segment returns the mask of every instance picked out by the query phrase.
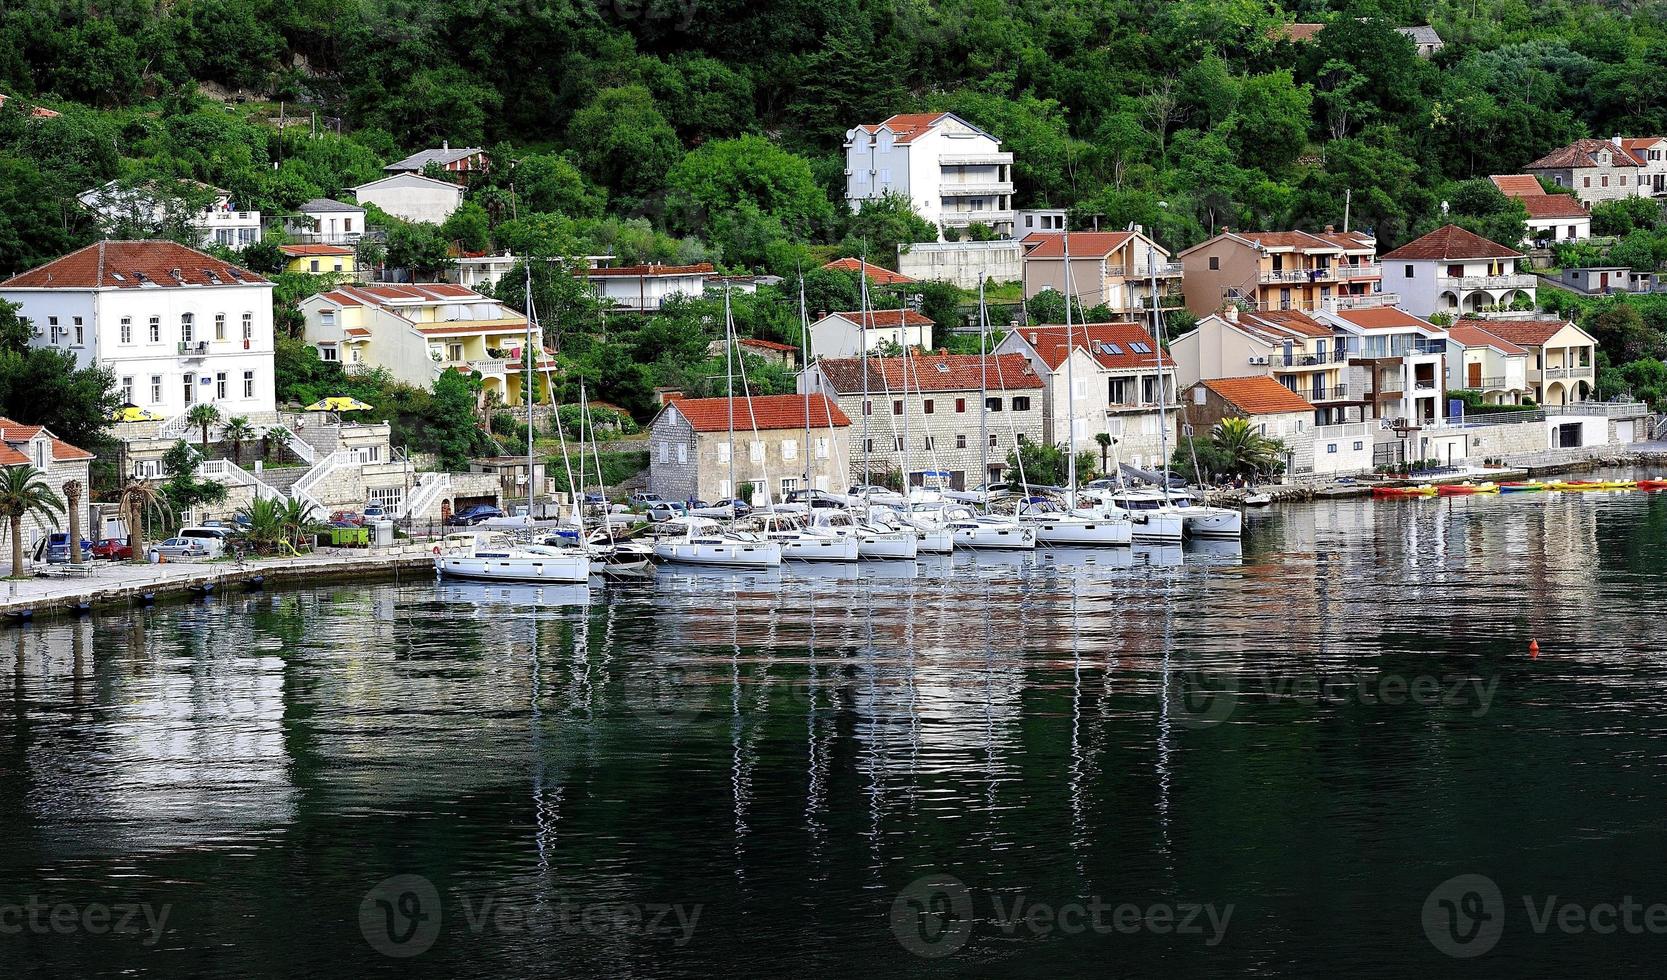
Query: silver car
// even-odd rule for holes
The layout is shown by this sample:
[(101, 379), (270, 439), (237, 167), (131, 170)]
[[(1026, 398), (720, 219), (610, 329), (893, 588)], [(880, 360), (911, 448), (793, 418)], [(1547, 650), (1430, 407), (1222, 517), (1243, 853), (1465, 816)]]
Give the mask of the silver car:
[(172, 537), (153, 544), (148, 550), (154, 551), (163, 557), (171, 559), (194, 558), (206, 557), (207, 552), (203, 539), (186, 537)]

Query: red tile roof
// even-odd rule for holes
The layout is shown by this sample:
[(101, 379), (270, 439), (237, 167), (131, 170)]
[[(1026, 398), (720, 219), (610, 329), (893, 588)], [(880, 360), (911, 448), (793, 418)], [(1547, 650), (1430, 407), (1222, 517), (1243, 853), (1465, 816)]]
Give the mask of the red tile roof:
[[(8, 454), (0, 454), (0, 464), (9, 465), (31, 462), (28, 456), (20, 453), (9, 444), (25, 444), (42, 432), (44, 427), (36, 425), (22, 425), (7, 417), (0, 417), (0, 445), (5, 445)], [(65, 442), (47, 431), (47, 438), (51, 441), (53, 461), (79, 461), (94, 459), (94, 454)], [(18, 459), (11, 459), (10, 455), (17, 455)]]
[(855, 258), (848, 257), (834, 260), (826, 264), (821, 268), (861, 272), (878, 285), (893, 285), (915, 283), (916, 279)]
[[(321, 294), (323, 298), (340, 306), (383, 306), (412, 303), (433, 305), (456, 302), (469, 302), (498, 303), (495, 299), (480, 294), (461, 285), (446, 283), (395, 284), (380, 283), (365, 285), (345, 285)], [(519, 318), (520, 314), (505, 307), (505, 313)]]
[(1534, 347), (1541, 346), (1553, 336), (1568, 326), (1573, 326), (1572, 322), (1554, 319), (1544, 320), (1504, 320), (1489, 319), (1478, 322), (1488, 333), (1522, 347)]
[[(1157, 366), (1158, 356), (1152, 337), (1145, 327), (1138, 324), (1121, 322), (1072, 326), (1071, 339), (1075, 347), (1085, 349), (1103, 367), (1111, 370)], [(1018, 327), (1014, 332), (1037, 353), (1050, 370), (1057, 370), (1064, 363), (1066, 354), (1066, 328), (1062, 325)], [(1146, 346), (1144, 353), (1135, 349), (1135, 343)]]
[(1652, 136), (1650, 137), (1626, 138), (1621, 139), (1622, 146), (1643, 162), (1647, 161), (1644, 152), (1666, 141), (1667, 137)]
[(1480, 326), (1468, 321), (1458, 321), (1448, 328), (1449, 337), (1457, 343), (1465, 347), (1490, 347), (1504, 354), (1525, 354), (1523, 348), (1508, 340), (1497, 336)]
[(1598, 151), (1606, 149), (1613, 153), (1613, 166), (1642, 166), (1646, 163), (1627, 149), (1608, 140), (1590, 139), (1579, 139), (1568, 145), (1554, 151), (1527, 165), (1526, 169), (1564, 169), (1598, 167), (1595, 156)]
[(901, 325), (916, 326), (930, 326), (935, 325), (933, 321), (921, 314), (912, 310), (872, 310), (865, 314), (860, 311), (833, 312), (828, 316), (836, 316), (855, 324), (865, 324), (874, 329), (885, 329), (896, 328)]
[(693, 275), (707, 275), (714, 272), (714, 266), (708, 262), (684, 266), (658, 265), (653, 264), (592, 269), (588, 268), (575, 269), (575, 275), (587, 278), (620, 277), (688, 276)]
[(1063, 258), (1067, 238), (1072, 257), (1085, 259), (1104, 258), (1134, 237), (1131, 231), (1114, 232), (1036, 233), (1024, 239), (1028, 243), (1034, 242), (1024, 254), (1024, 258)]
[(286, 244), (279, 246), (281, 253), (291, 257), (314, 256), (346, 256), (355, 254), (355, 249), (345, 246), (322, 244)]
[(858, 126), (860, 130), (871, 134), (877, 132), (883, 126), (896, 135), (896, 143), (907, 143), (928, 131), (940, 119), (949, 114), (944, 112), (928, 113), (896, 114), (878, 125), (868, 124)]
[[(803, 429), (806, 415), (806, 395), (776, 395), (733, 399), (735, 431)], [(697, 432), (727, 432), (730, 424), (730, 398), (710, 398), (696, 399), (680, 398), (667, 404), (668, 410), (677, 410)], [(827, 428), (831, 417), (832, 427), (849, 427), (850, 420), (834, 401), (821, 394), (809, 395), (809, 408), (813, 427)]]
[(741, 338), (738, 343), (745, 347), (750, 347), (782, 353), (796, 354), (798, 349), (790, 345), (757, 338)]
[[(905, 357), (872, 357), (868, 359), (868, 392), (904, 391), (905, 384), (910, 391), (977, 391), (981, 386), (981, 378), (991, 390), (1041, 389), (1043, 383), (1027, 358), (1020, 354), (989, 355), (986, 359), (976, 355), (957, 355), (933, 353), (916, 353), (909, 356), (905, 380)], [(859, 358), (824, 358), (818, 362), (819, 369), (838, 393), (847, 394), (862, 391), (863, 361)]]
[(241, 267), (171, 241), (100, 241), (4, 281), (0, 286), (18, 288), (139, 288), (147, 282), (162, 287), (175, 287), (181, 284), (199, 286), (235, 286), (247, 284), (266, 284), (267, 280)]
[(1266, 374), (1248, 377), (1204, 380), (1200, 383), (1221, 397), (1234, 407), (1248, 415), (1260, 415), (1313, 412), (1313, 405)]
[(1337, 331), (1322, 324), (1300, 311), (1262, 311), (1258, 312), (1239, 312), (1237, 324), (1259, 332), (1265, 332), (1281, 338), (1286, 333), (1302, 336), (1325, 338), (1333, 336)]
[(1440, 333), (1442, 328), (1395, 307), (1378, 307), (1337, 310), (1333, 315), (1362, 329), (1375, 330), (1417, 330)]
[(1489, 178), (1499, 190), (1508, 197), (1520, 198), (1545, 196), (1545, 190), (1536, 178), (1531, 175), (1520, 174), (1516, 175), (1494, 175)]
[[(29, 107), (28, 111), (31, 116), (35, 118), (53, 118), (61, 116), (60, 112), (36, 105)], [(0, 108), (6, 104), (10, 97), (0, 92)]]
[(1383, 256), (1384, 261), (1425, 260), (1451, 260), (1522, 257), (1522, 253), (1484, 238), (1454, 224), (1448, 224)]
[(29, 464), (33, 462), (31, 458), (8, 445), (0, 441), (0, 466), (10, 466), (24, 464)]
[(1340, 232), (1334, 231), (1309, 232), (1300, 230), (1278, 231), (1250, 231), (1224, 230), (1221, 234), (1183, 251), (1182, 255), (1204, 248), (1222, 238), (1228, 238), (1252, 243), (1267, 249), (1289, 249), (1302, 252), (1322, 252), (1343, 251), (1370, 252), (1376, 249), (1376, 239), (1356, 231)]
[(1566, 194), (1547, 194), (1540, 196), (1519, 198), (1530, 218), (1539, 219), (1572, 218), (1590, 218), (1589, 213), (1574, 196)]
[(1299, 22), (1277, 26), (1270, 31), (1270, 35), (1277, 39), (1283, 39), (1295, 42), (1305, 42), (1313, 40), (1327, 25), (1320, 23), (1303, 23)]

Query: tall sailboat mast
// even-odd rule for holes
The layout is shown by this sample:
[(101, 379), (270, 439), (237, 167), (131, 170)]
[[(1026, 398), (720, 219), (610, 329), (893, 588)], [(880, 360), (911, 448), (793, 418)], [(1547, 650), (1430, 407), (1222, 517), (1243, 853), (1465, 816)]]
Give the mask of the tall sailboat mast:
[(1076, 491), (1077, 481), (1075, 440), (1076, 432), (1072, 303), (1074, 298), (1071, 282), (1071, 258), (1069, 248), (1069, 229), (1062, 234), (1064, 262), (1065, 312), (1065, 352), (1067, 391), (1067, 430), (1066, 449), (1068, 468), (1066, 499), (1068, 511), (1074, 511), (1076, 504)]
[(870, 323), (866, 253), (860, 261), (860, 301), (858, 349), (861, 360), (861, 373), (863, 397), (863, 482), (865, 486), (871, 484), (870, 445), (870, 417), (872, 413), (868, 373), (868, 346)]
[(725, 334), (724, 342), (726, 358), (726, 400), (728, 415), (728, 496), (731, 501), (731, 516), (733, 520), (737, 509), (733, 504), (738, 492), (738, 488), (735, 483), (734, 420), (734, 352), (732, 338), (732, 330), (730, 284), (726, 280), (724, 292)]
[(810, 371), (812, 350), (805, 291), (801, 267), (799, 283), (799, 299), (801, 323), (803, 358), (804, 404), (805, 417), (803, 450), (805, 463), (804, 474), (804, 487), (807, 491), (812, 488), (811, 415)]
[(1167, 441), (1167, 419), (1166, 412), (1167, 400), (1164, 381), (1163, 334), (1155, 267), (1155, 251), (1148, 249), (1148, 262), (1150, 278), (1149, 297), (1152, 307), (1153, 338), (1157, 356), (1157, 384), (1159, 395), (1160, 473), (1163, 485), (1163, 494), (1166, 504), (1170, 502)]
[(980, 431), (978, 456), (982, 472), (979, 485), (983, 486), (982, 500), (984, 513), (989, 514), (989, 505), (988, 422), (987, 378), (988, 368), (988, 327), (985, 294), (985, 279), (981, 274), (979, 290), (980, 353)]
[(901, 491), (906, 499), (911, 486), (908, 465), (910, 442), (909, 407), (908, 403), (909, 387), (909, 370), (910, 348), (905, 327), (906, 317), (906, 298), (901, 298), (900, 292), (899, 311), (899, 335), (904, 338), (903, 353), (902, 404), (903, 408), (903, 424), (902, 443), (899, 454), (899, 467), (901, 474)]
[[(523, 355), (523, 376), (522, 395), (527, 411), (527, 436), (528, 524), (536, 518), (535, 504), (536, 494), (535, 463), (533, 420), (534, 336), (535, 314), (532, 297), (530, 256), (524, 261), (525, 283), (526, 333)], [(561, 425), (558, 412), (557, 425)]]

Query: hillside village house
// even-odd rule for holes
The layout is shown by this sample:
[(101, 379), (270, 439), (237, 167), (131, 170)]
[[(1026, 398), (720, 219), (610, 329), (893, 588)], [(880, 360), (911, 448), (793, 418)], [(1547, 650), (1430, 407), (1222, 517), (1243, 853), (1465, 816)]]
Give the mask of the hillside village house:
[(1023, 240), (1023, 293), (1027, 300), (1048, 289), (1062, 294), (1066, 291), (1065, 254), (1070, 253), (1070, 289), (1084, 309), (1104, 305), (1119, 316), (1152, 309), (1154, 275), (1159, 299), (1179, 297), (1182, 266), (1172, 261), (1168, 252), (1138, 229), (1131, 231), (1031, 235)]
[(846, 201), (853, 211), (860, 210), (864, 202), (889, 192), (908, 197), (918, 215), (941, 229), (960, 232), (976, 222), (987, 226), (1003, 237), (1012, 237), (1014, 216), (1013, 202), (1012, 153), (1001, 150), (1000, 139), (951, 113), (896, 114), (882, 123), (858, 126), (845, 134)]
[[(40, 471), (42, 479), (66, 507), (69, 502), (63, 488), (69, 481), (78, 481), (81, 487), (78, 507), (80, 511), (79, 525), (85, 538), (94, 538), (90, 517), (91, 484), (89, 467), (95, 455), (65, 442), (43, 427), (20, 424), (8, 418), (0, 417), (0, 468), (26, 464)], [(34, 513), (23, 517), (23, 539), (25, 556), (29, 554), (40, 539), (54, 530), (68, 530), (70, 517), (66, 512), (52, 522), (44, 522)], [(0, 552), (9, 556), (9, 541)]]
[(1372, 419), (1408, 418), (1427, 423), (1444, 417), (1447, 333), (1444, 329), (1395, 307), (1380, 308), (1326, 311), (1316, 314), (1317, 320), (1345, 335), (1350, 358), (1349, 388), (1364, 405), (1366, 416)]
[(73, 352), (78, 367), (96, 363), (111, 368), (124, 401), (165, 417), (179, 416), (197, 403), (212, 402), (227, 416), (271, 417), (274, 408), (272, 284), (263, 277), (193, 249), (169, 241), (109, 241), (92, 244), (0, 284), (0, 299), (18, 305), (37, 330), (31, 344)]
[(362, 207), (326, 198), (315, 198), (297, 207), (297, 214), (285, 219), (285, 232), (298, 242), (351, 246), (359, 241), (366, 228), (366, 212)]
[(1035, 233), (1064, 233), (1067, 229), (1068, 210), (1063, 208), (1034, 208), (1017, 210), (1015, 214), (1015, 235), (1021, 239)]
[(1519, 404), (1523, 396), (1528, 393), (1527, 376), (1528, 353), (1525, 349), (1488, 331), (1486, 320), (1461, 320), (1448, 327), (1447, 356), (1447, 388), (1478, 391), (1486, 404)]
[(1235, 232), (1227, 230), (1180, 253), (1186, 306), (1200, 317), (1220, 310), (1225, 302), (1256, 310), (1296, 310), (1310, 312), (1330, 307), (1394, 305), (1399, 299), (1380, 288), (1381, 268), (1376, 257), (1376, 239), (1358, 232), (1338, 232), (1330, 225), (1321, 232)]
[(1489, 333), (1526, 351), (1526, 380), (1536, 404), (1551, 407), (1588, 401), (1595, 383), (1597, 343), (1591, 335), (1570, 321), (1553, 318), (1531, 319), (1485, 319), (1477, 325)]
[[(792, 369), (797, 365), (799, 350), (791, 345), (762, 339), (746, 337), (735, 341), (743, 355), (755, 357), (773, 366)], [(709, 353), (716, 356), (724, 356), (726, 344), (721, 339), (710, 343), (708, 347)]]
[[(60, 112), (38, 105), (30, 105), (20, 102), (20, 105), (27, 109), (30, 118), (35, 119), (57, 118), (62, 116)], [(4, 107), (12, 97), (0, 92), (0, 107)]]
[(348, 246), (320, 244), (286, 244), (278, 247), (285, 259), (285, 272), (339, 276), (349, 280), (357, 278), (357, 263), (355, 250)]
[(1536, 277), (1518, 268), (1525, 256), (1515, 249), (1488, 240), (1450, 223), (1383, 256), (1383, 287), (1400, 295), (1400, 307), (1421, 318), (1438, 313), (1453, 315), (1516, 307), (1532, 309), (1536, 301)]
[(912, 310), (894, 309), (827, 313), (810, 324), (812, 357), (855, 357), (864, 352), (886, 347), (931, 349), (934, 325), (929, 318)]
[[(170, 197), (156, 182), (130, 183), (114, 180), (82, 193), (77, 198), (81, 205), (96, 214), (106, 233), (116, 231), (125, 223), (130, 228), (158, 228), (170, 218)], [(261, 215), (259, 211), (238, 209), (229, 191), (188, 180), (178, 184), (207, 197), (201, 206), (184, 215), (184, 223), (200, 236), (199, 244), (240, 249), (261, 240)]]
[(1190, 387), (1182, 398), (1184, 420), (1200, 435), (1206, 434), (1225, 418), (1236, 417), (1248, 419), (1259, 433), (1268, 438), (1283, 441), (1288, 449), (1312, 435), (1314, 406), (1297, 394), (1266, 375), (1201, 380)]
[(1640, 164), (1637, 185), (1640, 196), (1667, 196), (1667, 137), (1653, 136), (1621, 139), (1620, 143)]
[(1591, 220), (1588, 210), (1572, 195), (1547, 193), (1536, 177), (1524, 175), (1495, 175), (1489, 178), (1501, 192), (1521, 203), (1527, 214), (1527, 235), (1521, 247), (1529, 247), (1535, 244), (1584, 240), (1591, 237)]
[[(299, 305), (305, 321), (303, 338), (327, 362), (340, 363), (348, 370), (382, 368), (398, 380), (419, 387), (429, 387), (447, 369), (481, 374), (484, 394), (494, 394), (506, 405), (521, 405), (527, 325), (525, 316), (494, 299), (450, 283), (380, 284), (346, 285), (307, 298)], [(550, 355), (541, 348), (534, 353), (535, 391), (547, 390), (541, 378), (555, 366)]]
[[(1062, 445), (1069, 441), (1078, 450), (1099, 450), (1095, 435), (1104, 432), (1116, 440), (1121, 460), (1137, 467), (1162, 460), (1165, 446), (1174, 447), (1174, 415), (1160, 412), (1160, 404), (1175, 405), (1176, 386), (1173, 361), (1166, 357), (1159, 363), (1160, 352), (1145, 327), (1131, 323), (1073, 325), (1068, 347), (1064, 325), (1021, 327), (1010, 332), (995, 349), (998, 354), (1022, 354), (1044, 381), (1044, 433), (1049, 444)], [(1073, 412), (1077, 422), (1073, 439), (1069, 422)]]
[(655, 264), (575, 270), (575, 274), (586, 279), (595, 291), (598, 299), (616, 309), (633, 312), (657, 312), (667, 300), (675, 296), (698, 298), (704, 295), (706, 281), (715, 271), (709, 262), (685, 266), (671, 266)]
[(461, 185), (447, 181), (433, 179), (414, 172), (402, 172), (351, 188), (360, 205), (373, 204), (390, 215), (414, 223), (443, 224), (460, 206), (465, 190)]
[(1550, 180), (1555, 186), (1569, 188), (1579, 200), (1587, 205), (1639, 195), (1643, 187), (1641, 179), (1646, 163), (1618, 141), (1591, 139), (1579, 139), (1536, 160), (1524, 167), (1529, 173)]
[(1337, 327), (1327, 325), (1300, 311), (1242, 312), (1230, 304), (1222, 311), (1201, 319), (1194, 330), (1172, 341), (1170, 348), (1178, 385), (1186, 389), (1201, 380), (1266, 375), (1314, 405), (1313, 423), (1317, 426), (1363, 420), (1369, 394), (1358, 385), (1350, 386), (1351, 367), (1348, 354), (1348, 333)]
[(1009, 453), (1022, 441), (1040, 442), (1043, 438), (1043, 382), (1025, 358), (1016, 354), (980, 356), (913, 352), (904, 357), (868, 357), (865, 396), (863, 359), (822, 357), (800, 374), (798, 390), (830, 396), (853, 422), (851, 472), (860, 480), (865, 461), (870, 473), (907, 473), (910, 486), (924, 486), (928, 472), (938, 473), (952, 490), (1002, 480)]
[[(496, 254), (465, 252), (454, 248), (451, 265), (439, 273), (443, 280), (478, 292), (497, 283), (512, 273), (523, 257), (508, 253)], [(612, 257), (605, 255), (584, 257), (587, 268), (597, 268)], [(556, 257), (550, 257), (543, 260), (552, 264), (561, 264), (563, 260)]]
[(420, 174), (432, 164), (461, 180), (484, 172), (490, 168), (489, 157), (482, 148), (451, 148), (447, 142), (443, 142), (442, 147), (423, 150), (383, 167), (384, 172), (391, 175), (406, 173)]
[[(1428, 60), (1445, 47), (1445, 43), (1433, 27), (1426, 25), (1419, 26), (1396, 27), (1395, 31), (1408, 39), (1412, 43), (1416, 56)], [(1276, 39), (1285, 40), (1295, 43), (1312, 42), (1325, 28), (1327, 24), (1312, 21), (1277, 25), (1269, 34)]]
[[(798, 489), (809, 489), (840, 492), (849, 484), (850, 420), (839, 406), (824, 396), (779, 395), (738, 398), (670, 399), (649, 427), (650, 472), (648, 489), (671, 501), (703, 500), (709, 502), (731, 497), (749, 484), (757, 491), (752, 500), (760, 504), (766, 492), (775, 500)], [(809, 439), (805, 440), (807, 408), (810, 416)]]

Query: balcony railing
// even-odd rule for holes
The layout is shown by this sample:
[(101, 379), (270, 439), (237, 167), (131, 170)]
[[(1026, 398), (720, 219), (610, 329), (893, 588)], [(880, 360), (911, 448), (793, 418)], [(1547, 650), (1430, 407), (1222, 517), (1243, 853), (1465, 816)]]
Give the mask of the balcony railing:
[(1350, 400), (1349, 388), (1346, 384), (1327, 387), (1323, 386), (1318, 388), (1311, 389), (1310, 401), (1327, 401)]
[(1382, 265), (1374, 262), (1356, 265), (1350, 264), (1343, 264), (1333, 267), (1339, 278), (1348, 279), (1382, 278)]
[(982, 166), (1011, 165), (1015, 159), (1012, 152), (997, 152), (996, 153), (949, 155), (942, 155), (939, 159), (939, 166)]
[(1011, 195), (1014, 191), (1014, 185), (1010, 182), (978, 182), (952, 183), (947, 182), (940, 185), (940, 194), (944, 197), (963, 197), (974, 196), (981, 197)]
[(208, 341), (196, 341), (192, 342), (179, 342), (178, 347), (178, 355), (192, 357), (200, 357), (208, 354), (209, 346)]
[(1543, 375), (1544, 380), (1558, 380), (1593, 376), (1593, 370), (1592, 365), (1582, 366), (1551, 368), (1544, 370)]
[(1329, 309), (1338, 310), (1399, 306), (1401, 298), (1398, 293), (1386, 292), (1374, 292), (1362, 294), (1344, 294), (1331, 297), (1323, 302)]
[(1430, 391), (1437, 389), (1437, 381), (1426, 379), (1419, 379), (1414, 382), (1415, 391)]
[(1437, 281), (1438, 288), (1449, 289), (1489, 289), (1532, 288), (1538, 283), (1534, 275), (1500, 275), (1498, 276), (1466, 276), (1460, 277), (1438, 276)]
[(941, 213), (941, 223), (950, 226), (962, 226), (978, 223), (993, 225), (1006, 223), (1010, 224), (1014, 219), (1014, 212), (1010, 210), (985, 210), (983, 211), (946, 211)]
[(1476, 384), (1467, 384), (1467, 387), (1478, 390), (1483, 390), (1502, 389), (1506, 387), (1506, 378), (1503, 376), (1487, 376), (1476, 379)]

